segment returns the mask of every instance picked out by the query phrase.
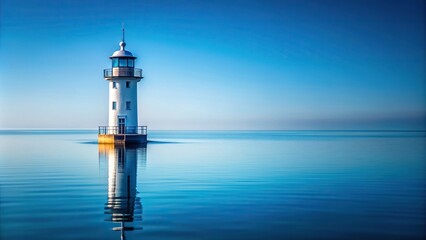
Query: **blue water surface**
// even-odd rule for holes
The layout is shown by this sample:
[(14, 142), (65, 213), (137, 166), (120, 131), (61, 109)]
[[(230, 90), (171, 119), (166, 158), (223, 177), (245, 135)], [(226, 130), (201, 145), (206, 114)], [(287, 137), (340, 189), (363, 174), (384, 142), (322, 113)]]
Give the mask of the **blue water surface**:
[(128, 147), (98, 145), (96, 131), (53, 130), (1, 130), (0, 135), (0, 239), (253, 239), (426, 239), (426, 133), (421, 131), (150, 131), (148, 137), (151, 142), (146, 146)]

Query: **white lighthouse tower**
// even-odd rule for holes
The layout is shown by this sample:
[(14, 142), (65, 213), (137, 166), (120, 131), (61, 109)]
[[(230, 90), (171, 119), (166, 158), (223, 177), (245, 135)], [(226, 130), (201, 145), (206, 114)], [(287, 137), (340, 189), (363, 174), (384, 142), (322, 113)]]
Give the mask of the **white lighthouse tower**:
[(109, 113), (108, 126), (100, 126), (98, 134), (98, 143), (146, 143), (147, 139), (147, 126), (138, 126), (137, 84), (143, 78), (142, 73), (142, 69), (135, 68), (135, 63), (136, 57), (129, 51), (125, 49), (126, 45), (124, 37), (124, 27), (123, 29), (123, 37), (120, 43), (120, 50), (114, 52), (110, 58), (112, 61), (112, 67), (104, 70), (104, 78), (109, 82), (109, 104), (108, 102)]

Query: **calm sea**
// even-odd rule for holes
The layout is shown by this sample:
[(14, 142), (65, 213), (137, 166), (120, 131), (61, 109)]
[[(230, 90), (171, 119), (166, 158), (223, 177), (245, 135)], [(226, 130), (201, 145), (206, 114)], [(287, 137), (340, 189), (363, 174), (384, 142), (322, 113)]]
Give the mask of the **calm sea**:
[(0, 239), (219, 239), (426, 239), (426, 132), (381, 131), (149, 131), (150, 143), (145, 147), (116, 147), (96, 144), (97, 134), (93, 131), (0, 131)]

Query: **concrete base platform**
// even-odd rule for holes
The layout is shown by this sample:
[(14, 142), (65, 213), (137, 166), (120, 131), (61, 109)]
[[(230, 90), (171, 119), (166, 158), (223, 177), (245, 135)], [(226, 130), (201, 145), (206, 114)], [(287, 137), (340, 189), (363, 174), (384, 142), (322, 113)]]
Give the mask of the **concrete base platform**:
[(98, 143), (107, 144), (125, 144), (127, 143), (132, 144), (147, 143), (147, 135), (137, 134), (99, 134), (98, 137)]

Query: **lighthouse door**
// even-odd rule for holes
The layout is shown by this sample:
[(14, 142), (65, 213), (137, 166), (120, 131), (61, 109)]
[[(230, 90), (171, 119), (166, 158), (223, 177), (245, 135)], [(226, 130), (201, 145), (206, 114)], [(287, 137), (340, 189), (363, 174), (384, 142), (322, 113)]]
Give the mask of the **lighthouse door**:
[(118, 117), (118, 134), (124, 134), (126, 133), (125, 129), (126, 131), (125, 117)]

